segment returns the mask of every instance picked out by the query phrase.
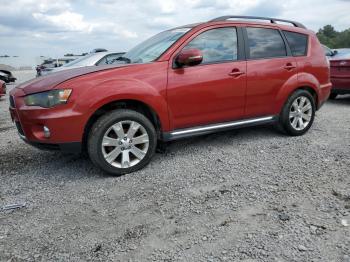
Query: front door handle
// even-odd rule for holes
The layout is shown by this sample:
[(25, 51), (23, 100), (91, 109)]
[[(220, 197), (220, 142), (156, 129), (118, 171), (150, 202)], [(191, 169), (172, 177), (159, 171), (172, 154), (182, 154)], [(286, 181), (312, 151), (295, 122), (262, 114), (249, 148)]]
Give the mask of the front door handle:
[(233, 69), (232, 72), (231, 72), (228, 74), (229, 76), (238, 77), (245, 74), (245, 72), (243, 72), (238, 69)]
[(294, 64), (288, 63), (284, 66), (284, 70), (285, 69), (289, 71), (292, 70), (296, 68), (296, 66), (292, 65)]

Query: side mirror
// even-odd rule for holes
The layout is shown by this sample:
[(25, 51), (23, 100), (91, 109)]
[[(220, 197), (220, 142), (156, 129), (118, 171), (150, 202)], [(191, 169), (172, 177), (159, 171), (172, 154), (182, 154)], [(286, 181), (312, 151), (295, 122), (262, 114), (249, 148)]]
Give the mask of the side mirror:
[(337, 50), (333, 50), (332, 52), (332, 56), (339, 54), (338, 53), (338, 51)]
[(194, 66), (199, 64), (202, 63), (203, 59), (203, 55), (201, 51), (197, 49), (185, 49), (187, 50), (182, 50), (178, 55), (175, 61), (175, 62), (179, 67), (186, 66)]

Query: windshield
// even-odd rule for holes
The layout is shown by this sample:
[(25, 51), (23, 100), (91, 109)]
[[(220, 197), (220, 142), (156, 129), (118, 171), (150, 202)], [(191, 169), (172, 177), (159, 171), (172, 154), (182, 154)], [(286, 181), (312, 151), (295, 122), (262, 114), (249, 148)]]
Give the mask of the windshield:
[(124, 61), (127, 63), (145, 63), (153, 61), (161, 55), (173, 44), (181, 37), (192, 28), (178, 28), (180, 29), (175, 29), (162, 32), (152, 37), (138, 45), (132, 49), (123, 56), (124, 59), (118, 59)]
[(68, 63), (63, 65), (62, 67), (81, 66), (87, 66), (92, 65), (88, 62), (91, 61), (88, 59), (96, 54), (90, 54), (88, 55), (87, 55), (72, 61)]

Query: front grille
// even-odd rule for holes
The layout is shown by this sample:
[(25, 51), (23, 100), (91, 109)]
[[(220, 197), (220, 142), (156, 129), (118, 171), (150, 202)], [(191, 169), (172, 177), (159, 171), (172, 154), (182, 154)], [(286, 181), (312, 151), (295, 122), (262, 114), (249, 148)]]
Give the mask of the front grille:
[(15, 122), (16, 126), (18, 131), (20, 135), (25, 136), (22, 128), (20, 122), (16, 121)]
[(10, 96), (9, 99), (11, 108), (15, 108), (16, 106), (15, 107), (15, 102), (13, 96)]

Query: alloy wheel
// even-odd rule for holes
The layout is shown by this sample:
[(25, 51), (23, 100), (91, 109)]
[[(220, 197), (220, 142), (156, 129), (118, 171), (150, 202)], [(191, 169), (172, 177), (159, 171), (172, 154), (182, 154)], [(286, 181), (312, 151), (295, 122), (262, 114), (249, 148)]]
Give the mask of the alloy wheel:
[(312, 118), (313, 111), (312, 104), (309, 98), (308, 98), (304, 96), (298, 96), (294, 101), (291, 106), (289, 114), (289, 118), (291, 126), (296, 130), (300, 131), (303, 130), (308, 127)]
[(105, 133), (102, 140), (102, 152), (105, 159), (109, 164), (115, 167), (120, 168), (128, 168), (137, 165), (145, 156), (149, 148), (149, 137), (146, 130), (139, 122), (126, 120), (115, 123), (111, 126)]

